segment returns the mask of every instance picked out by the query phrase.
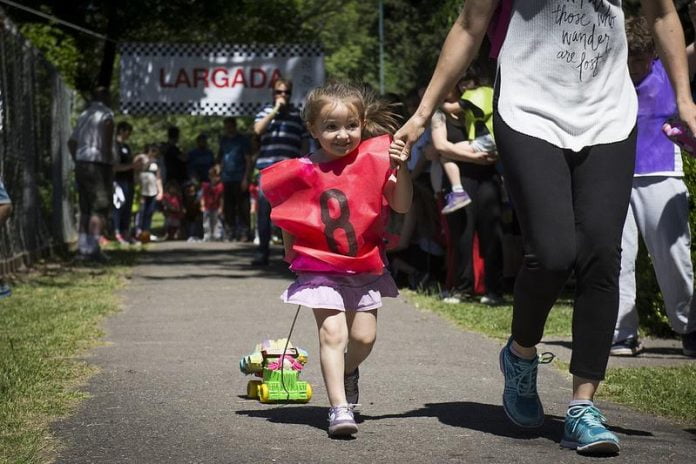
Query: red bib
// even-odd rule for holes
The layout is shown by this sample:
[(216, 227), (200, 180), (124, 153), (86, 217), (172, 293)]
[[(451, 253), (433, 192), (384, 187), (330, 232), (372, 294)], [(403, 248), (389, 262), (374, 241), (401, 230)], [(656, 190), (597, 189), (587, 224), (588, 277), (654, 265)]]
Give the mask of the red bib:
[(383, 194), (384, 187), (391, 173), (388, 150), (391, 139), (388, 134), (363, 141), (355, 151), (337, 160), (319, 164), (313, 163), (307, 158), (291, 159), (277, 163), (261, 171), (261, 189), (273, 207), (271, 217), (274, 223), (295, 237), (293, 250), (347, 271), (381, 273), (384, 265), (381, 255), (388, 215), (382, 213), (388, 206)]

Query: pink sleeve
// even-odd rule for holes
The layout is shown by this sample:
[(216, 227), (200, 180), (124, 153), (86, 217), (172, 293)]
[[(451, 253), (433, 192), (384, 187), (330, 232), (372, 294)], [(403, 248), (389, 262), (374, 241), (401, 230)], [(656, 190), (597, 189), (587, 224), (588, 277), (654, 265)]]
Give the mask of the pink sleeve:
[(511, 18), (512, 12), (512, 0), (501, 0), (501, 1), (489, 25), (488, 36), (491, 43), (490, 58), (497, 59), (505, 39)]

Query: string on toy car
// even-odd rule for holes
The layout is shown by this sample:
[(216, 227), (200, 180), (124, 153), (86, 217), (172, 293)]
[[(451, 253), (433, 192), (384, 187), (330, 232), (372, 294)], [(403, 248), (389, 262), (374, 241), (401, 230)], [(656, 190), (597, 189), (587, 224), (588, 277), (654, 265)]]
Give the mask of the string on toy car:
[(290, 399), (290, 393), (285, 385), (284, 380), (284, 371), (285, 359), (286, 351), (289, 345), (291, 335), (292, 335), (296, 321), (298, 317), (301, 306), (302, 305), (298, 305), (295, 315), (292, 322), (280, 360), (281, 370), (281, 385), (287, 396), (287, 399)]

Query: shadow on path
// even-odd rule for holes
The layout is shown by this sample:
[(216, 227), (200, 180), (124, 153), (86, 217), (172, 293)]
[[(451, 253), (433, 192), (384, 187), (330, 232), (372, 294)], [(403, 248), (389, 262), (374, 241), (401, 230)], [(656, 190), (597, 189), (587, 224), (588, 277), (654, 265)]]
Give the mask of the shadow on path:
[(139, 264), (146, 266), (152, 266), (156, 269), (162, 268), (178, 268), (185, 272), (172, 274), (171, 272), (147, 272), (140, 276), (143, 280), (162, 281), (174, 279), (180, 280), (195, 279), (217, 279), (221, 278), (240, 279), (270, 278), (288, 280), (294, 276), (288, 269), (287, 263), (283, 262), (280, 257), (271, 259), (269, 265), (263, 266), (250, 265), (256, 248), (225, 246), (227, 244), (216, 244), (217, 248), (203, 248), (189, 247), (185, 248), (155, 247), (140, 255)]
[[(474, 430), (498, 436), (527, 440), (539, 438), (544, 438), (553, 442), (560, 443), (563, 435), (564, 418), (553, 415), (547, 415), (543, 426), (537, 429), (522, 429), (513, 425), (506, 416), (502, 406), (472, 402), (447, 402), (445, 403), (428, 403), (421, 408), (401, 413), (380, 415), (375, 416), (363, 414), (358, 415), (358, 422), (375, 421), (387, 419), (401, 419), (421, 417), (434, 417), (446, 425)], [(300, 425), (307, 425), (324, 430), (326, 426), (326, 420), (327, 408), (312, 406), (285, 406), (270, 409), (237, 411), (238, 414), (250, 417), (263, 418), (271, 422)], [(611, 426), (611, 430), (619, 434), (630, 436), (640, 436), (644, 437), (653, 436), (651, 432), (615, 426)]]
[(327, 413), (328, 409), (324, 407), (300, 405), (284, 405), (265, 409), (236, 411), (236, 414), (256, 418), (262, 418), (274, 423), (278, 423), (311, 426), (325, 431), (327, 427)]

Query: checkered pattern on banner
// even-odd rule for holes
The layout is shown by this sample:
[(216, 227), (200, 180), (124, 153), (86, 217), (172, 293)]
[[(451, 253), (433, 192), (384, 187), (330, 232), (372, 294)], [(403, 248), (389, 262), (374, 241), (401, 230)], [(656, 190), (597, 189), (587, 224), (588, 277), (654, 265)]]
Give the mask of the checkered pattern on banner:
[[(264, 103), (243, 103), (231, 102), (227, 103), (213, 102), (195, 102), (123, 102), (120, 109), (123, 114), (179, 114), (202, 115), (222, 115), (237, 116), (252, 115), (257, 113), (264, 107)], [(301, 108), (303, 105), (296, 105)]]
[(323, 48), (318, 44), (289, 44), (279, 45), (257, 44), (244, 45), (236, 44), (187, 44), (165, 43), (125, 43), (120, 46), (120, 54), (155, 56), (179, 56), (183, 57), (217, 55), (236, 57), (255, 55), (259, 57), (314, 57), (323, 55)]

